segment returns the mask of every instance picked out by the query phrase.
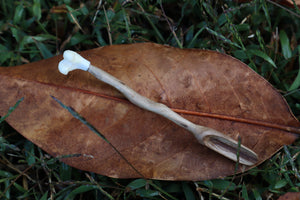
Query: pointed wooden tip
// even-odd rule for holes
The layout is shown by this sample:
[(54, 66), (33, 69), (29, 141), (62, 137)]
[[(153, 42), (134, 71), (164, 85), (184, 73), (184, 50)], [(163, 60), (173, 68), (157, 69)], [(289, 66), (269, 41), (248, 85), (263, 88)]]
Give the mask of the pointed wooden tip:
[(240, 144), (236, 141), (230, 138), (225, 137), (216, 135), (209, 135), (205, 137), (204, 137), (203, 141), (206, 146), (215, 151), (232, 160), (240, 163), (241, 164), (249, 166), (255, 165), (258, 161), (258, 157), (256, 153), (250, 149)]

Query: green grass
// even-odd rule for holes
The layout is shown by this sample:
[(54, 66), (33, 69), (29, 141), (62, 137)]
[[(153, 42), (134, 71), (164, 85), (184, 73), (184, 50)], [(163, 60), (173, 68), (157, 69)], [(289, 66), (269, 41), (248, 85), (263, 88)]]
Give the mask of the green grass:
[[(198, 1), (194, 0), (184, 1), (167, 0), (162, 2), (158, 1), (103, 1), (102, 5), (98, 6), (99, 1), (82, 1), (60, 0), (50, 1), (30, 0), (16, 1), (0, 0), (0, 66), (14, 66), (47, 58), (60, 54), (64, 49), (85, 50), (105, 45), (141, 42), (151, 42), (167, 44), (181, 48), (189, 48), (210, 49), (222, 52), (233, 56), (247, 64), (265, 78), (279, 90), (286, 99), (297, 118), (300, 119), (300, 56), (300, 11), (296, 8), (283, 9), (267, 1), (259, 0), (248, 3), (238, 4), (233, 1)], [(202, 195), (206, 199), (276, 199), (287, 191), (300, 191), (300, 181), (299, 168), (300, 164), (299, 151), (299, 141), (292, 145), (285, 147), (270, 159), (259, 166), (245, 173), (222, 179), (192, 182), (175, 182), (137, 179), (132, 180), (115, 179), (75, 169), (68, 166), (52, 157), (24, 138), (3, 121), (0, 125), (0, 199), (131, 199), (135, 198), (144, 199), (201, 199)], [(12, 106), (17, 102), (11, 102)]]

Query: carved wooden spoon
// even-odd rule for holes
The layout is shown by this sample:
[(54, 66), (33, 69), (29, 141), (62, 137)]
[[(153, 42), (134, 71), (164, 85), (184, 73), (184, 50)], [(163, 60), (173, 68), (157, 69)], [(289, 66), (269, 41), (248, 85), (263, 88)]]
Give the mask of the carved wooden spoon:
[(239, 143), (231, 138), (213, 129), (203, 126), (197, 125), (189, 121), (173, 111), (168, 107), (164, 104), (155, 102), (137, 93), (129, 87), (124, 83), (113, 76), (98, 68), (90, 64), (90, 62), (82, 57), (74, 51), (66, 50), (63, 55), (64, 59), (59, 63), (59, 70), (62, 74), (67, 75), (71, 70), (79, 69), (87, 71), (93, 75), (98, 79), (112, 86), (121, 92), (129, 101), (143, 109), (153, 112), (162, 116), (168, 119), (191, 132), (197, 139), (200, 143), (215, 151), (232, 160), (248, 166), (254, 165), (258, 159), (257, 154), (248, 148), (242, 145), (239, 145)]

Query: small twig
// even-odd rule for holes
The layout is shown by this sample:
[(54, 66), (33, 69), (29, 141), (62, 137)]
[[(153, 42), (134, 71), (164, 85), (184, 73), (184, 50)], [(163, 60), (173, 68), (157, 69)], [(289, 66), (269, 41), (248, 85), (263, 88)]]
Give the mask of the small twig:
[(22, 174), (28, 178), (26, 179), (28, 179), (33, 182), (34, 182), (36, 181), (29, 176), (29, 175), (24, 173), (14, 166), (8, 159), (1, 155), (1, 156), (4, 161), (2, 162), (6, 162), (4, 164), (11, 169), (19, 173), (20, 174)]
[(93, 25), (95, 21), (98, 14), (100, 10), (100, 8), (102, 4), (102, 0), (99, 0), (97, 7), (97, 11), (96, 11), (92, 21), (92, 23)]
[(59, 50), (60, 52), (63, 51), (63, 50), (65, 47), (70, 41), (73, 36), (74, 35), (79, 31), (79, 27), (77, 26), (75, 26), (72, 31), (72, 33), (68, 35), (67, 39), (64, 40), (60, 46)]
[(196, 189), (198, 192), (204, 192), (209, 194), (210, 195), (215, 197), (219, 199), (226, 200), (230, 200), (230, 199), (223, 197), (223, 196), (216, 193), (211, 192), (209, 189), (203, 188), (202, 188), (198, 186)]
[(200, 200), (204, 200), (204, 198), (202, 194), (200, 189), (197, 188), (200, 188), (197, 182), (194, 182), (194, 184), (196, 188), (196, 190), (198, 193)]
[(12, 181), (11, 182), (5, 189), (2, 193), (1, 195), (0, 193), (0, 198), (2, 198), (2, 197), (11, 187), (20, 177), (25, 175), (27, 177), (29, 176), (25, 174), (27, 173), (26, 172), (33, 167), (33, 165), (31, 165), (23, 171)]
[(112, 41), (111, 30), (109, 21), (107, 15), (105, 7), (103, 5), (103, 9), (105, 16), (107, 24), (107, 31), (109, 39), (109, 44), (112, 45)]
[(70, 11), (69, 13), (72, 19), (78, 28), (84, 33), (83, 29), (82, 28), (77, 20)]
[(86, 177), (91, 181), (91, 183), (95, 184), (97, 187), (101, 192), (102, 193), (108, 197), (109, 199), (114, 200), (114, 198), (100, 186), (94, 179), (94, 178), (89, 175), (90, 174), (85, 173)]

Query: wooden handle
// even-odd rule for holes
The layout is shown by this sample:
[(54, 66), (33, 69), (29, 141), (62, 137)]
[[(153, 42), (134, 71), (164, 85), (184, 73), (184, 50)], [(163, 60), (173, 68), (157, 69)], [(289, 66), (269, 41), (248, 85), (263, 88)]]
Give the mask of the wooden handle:
[[(61, 61), (59, 65), (59, 70), (65, 74), (72, 70), (77, 69), (81, 69), (87, 71), (93, 75), (98, 79), (112, 86), (118, 90), (131, 102), (139, 107), (149, 111), (153, 112), (166, 118), (178, 125), (191, 132), (197, 139), (200, 143), (215, 151), (232, 160), (239, 163), (250, 166), (255, 164), (258, 159), (257, 154), (248, 148), (229, 137), (213, 129), (195, 124), (177, 114), (164, 104), (155, 102), (137, 93), (129, 87), (124, 83), (113, 76), (102, 70), (94, 66), (89, 64), (89, 62), (76, 53), (72, 51), (72, 59), (67, 59), (70, 56), (64, 56), (65, 60)], [(82, 64), (77, 62), (78, 61), (84, 59), (89, 66), (83, 69)], [(79, 56), (79, 58), (75, 59), (74, 56)], [(67, 51), (69, 55), (70, 55), (70, 51)], [(76, 62), (72, 62), (72, 60), (76, 61)], [(78, 65), (78, 68), (75, 66)]]

